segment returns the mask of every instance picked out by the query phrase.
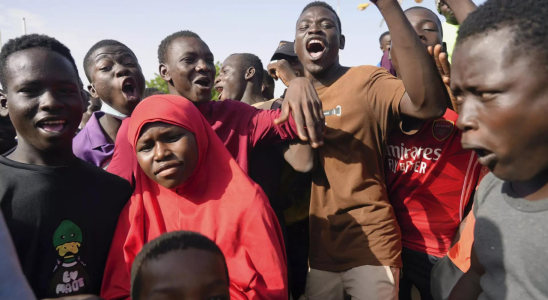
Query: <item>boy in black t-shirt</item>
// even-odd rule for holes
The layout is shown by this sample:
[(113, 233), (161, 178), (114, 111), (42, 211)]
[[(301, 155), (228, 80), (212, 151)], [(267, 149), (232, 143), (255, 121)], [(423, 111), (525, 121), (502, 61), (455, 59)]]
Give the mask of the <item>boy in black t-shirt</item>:
[[(9, 114), (19, 138), (17, 147), (0, 158), (0, 206), (13, 240), (24, 273), (38, 299), (88, 294), (99, 294), (107, 256), (119, 214), (131, 195), (131, 189), (127, 182), (75, 157), (72, 151), (72, 139), (82, 119), (82, 101), (77, 69), (69, 49), (55, 39), (42, 35), (32, 34), (8, 41), (0, 53), (0, 82), (5, 89)], [(91, 295), (88, 299), (96, 298)]]

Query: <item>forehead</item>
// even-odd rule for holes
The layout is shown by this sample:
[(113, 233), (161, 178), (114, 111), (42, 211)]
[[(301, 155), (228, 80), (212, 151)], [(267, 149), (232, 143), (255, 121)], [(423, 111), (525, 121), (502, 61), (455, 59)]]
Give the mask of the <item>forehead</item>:
[(297, 22), (301, 22), (306, 20), (321, 19), (328, 19), (334, 22), (336, 22), (337, 18), (335, 14), (327, 8), (319, 6), (312, 6), (303, 12), (300, 16)]
[(416, 8), (405, 11), (405, 14), (410, 22), (413, 23), (418, 23), (422, 21), (429, 21), (441, 26), (441, 23), (438, 17), (433, 12), (428, 9), (424, 8)]
[(65, 81), (78, 83), (78, 76), (75, 68), (69, 60), (60, 54), (51, 50), (43, 48), (33, 48), (16, 52), (10, 55), (5, 63), (10, 85), (30, 81)]
[(172, 41), (168, 48), (168, 56), (173, 55), (178, 56), (187, 53), (210, 55), (211, 53), (210, 49), (204, 41), (198, 38), (192, 37), (179, 37)]
[(112, 57), (116, 56), (129, 55), (135, 58), (136, 58), (132, 52), (129, 48), (119, 45), (110, 45), (108, 46), (104, 46), (99, 48), (95, 50), (91, 56), (91, 59), (95, 61), (99, 60), (103, 58)]
[[(458, 44), (453, 53), (452, 84), (458, 85), (467, 86), (474, 86), (480, 83), (487, 84), (499, 82), (507, 82), (517, 77), (526, 75), (517, 71), (518, 67), (526, 65), (531, 69), (532, 59), (521, 52), (515, 51), (514, 44), (513, 33), (512, 33), (509, 28), (469, 37), (465, 41)], [(512, 68), (513, 72), (507, 72)], [(521, 53), (521, 55), (515, 55)]]

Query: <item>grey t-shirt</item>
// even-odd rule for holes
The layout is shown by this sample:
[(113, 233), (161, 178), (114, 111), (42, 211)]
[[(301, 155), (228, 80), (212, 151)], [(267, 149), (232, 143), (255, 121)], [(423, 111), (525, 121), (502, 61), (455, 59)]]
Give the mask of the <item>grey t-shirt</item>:
[(527, 299), (548, 299), (548, 200), (530, 201), (517, 197), (513, 192), (509, 183), (496, 178), (493, 174), (488, 174), (483, 180), (478, 191), (474, 209), (476, 220), (474, 235), (474, 247), (480, 263), (485, 268), (486, 272), (481, 278), (480, 282), (483, 292), (479, 298), (480, 300)]

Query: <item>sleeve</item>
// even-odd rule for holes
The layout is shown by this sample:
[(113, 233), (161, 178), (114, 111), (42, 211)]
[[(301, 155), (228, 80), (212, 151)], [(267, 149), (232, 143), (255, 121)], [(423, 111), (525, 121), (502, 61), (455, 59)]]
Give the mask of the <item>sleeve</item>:
[(251, 208), (245, 216), (244, 232), (246, 236), (243, 240), (245, 249), (251, 263), (257, 272), (258, 276), (254, 277), (249, 286), (246, 293), (248, 299), (287, 299), (288, 294), (287, 279), (287, 262), (282, 234), (279, 224), (273, 211), (269, 205), (265, 205), (266, 197), (263, 193), (263, 198), (258, 197)]
[(19, 264), (19, 260), (3, 217), (3, 215), (0, 211), (0, 299), (8, 300), (31, 299), (36, 299), (25, 277)]
[(135, 187), (135, 175), (139, 167), (136, 156), (130, 143), (128, 140), (128, 136), (129, 118), (126, 118), (122, 123), (117, 135), (113, 157), (107, 169), (107, 171), (120, 177), (127, 180), (132, 185), (130, 186)]
[(384, 69), (380, 68), (373, 68), (376, 69), (372, 72), (366, 85), (366, 96), (367, 102), (378, 124), (382, 131), (384, 137), (386, 137), (391, 127), (398, 126), (400, 119), (400, 102), (406, 91), (402, 81), (393, 76)]
[(278, 125), (274, 125), (274, 120), (278, 118), (281, 114), (281, 109), (276, 110), (258, 110), (252, 117), (249, 126), (250, 136), (249, 134), (250, 143), (253, 147), (260, 145), (266, 145), (275, 144), (284, 141), (289, 141), (299, 139), (296, 127), (296, 124), (291, 113), (288, 122)]
[(134, 259), (144, 245), (144, 231), (142, 222), (137, 222), (142, 213), (134, 195), (124, 208), (120, 216), (108, 256), (104, 274), (101, 292), (101, 298), (108, 300), (119, 299), (130, 299), (131, 269)]

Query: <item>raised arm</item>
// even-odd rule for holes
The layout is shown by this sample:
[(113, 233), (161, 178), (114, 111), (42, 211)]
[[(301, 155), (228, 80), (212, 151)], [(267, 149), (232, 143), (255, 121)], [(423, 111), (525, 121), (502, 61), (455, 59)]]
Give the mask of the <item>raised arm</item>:
[(424, 120), (440, 117), (445, 113), (448, 94), (440, 77), (436, 66), (422, 42), (409, 22), (397, 0), (370, 0), (376, 4), (384, 18), (390, 30), (392, 41), (392, 61), (397, 64), (398, 74), (401, 78), (407, 92), (403, 97), (400, 103), (400, 112), (405, 115)]
[(446, 4), (453, 12), (459, 24), (463, 24), (462, 23), (470, 13), (476, 10), (477, 8), (476, 4), (471, 0), (441, 0), (441, 2)]

